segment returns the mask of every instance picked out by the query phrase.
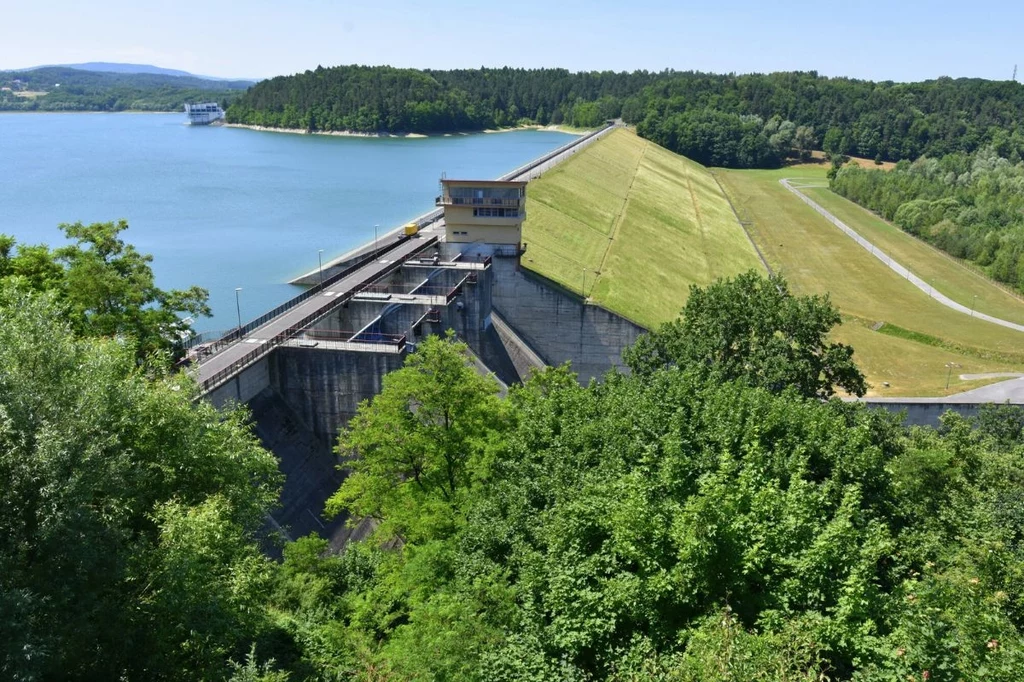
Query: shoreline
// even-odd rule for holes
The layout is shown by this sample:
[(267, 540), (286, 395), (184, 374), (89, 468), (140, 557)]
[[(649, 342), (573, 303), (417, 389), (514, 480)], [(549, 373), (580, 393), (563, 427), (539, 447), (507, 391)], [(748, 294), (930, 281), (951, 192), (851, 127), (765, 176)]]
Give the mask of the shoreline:
[(375, 133), (352, 131), (311, 131), (295, 128), (288, 128), (232, 123), (223, 123), (221, 127), (247, 129), (262, 132), (268, 132), (305, 135), (316, 135), (346, 137), (387, 138), (426, 138), (427, 135), (415, 133)]
[[(380, 133), (345, 130), (346, 131), (309, 131), (304, 129), (275, 127), (233, 123), (219, 122), (219, 127), (246, 129), (262, 132), (268, 132), (305, 135), (317, 135), (343, 137), (415, 139), (462, 136), (477, 134), (495, 134), (533, 130), (544, 132), (555, 132), (577, 136), (585, 135), (598, 129), (587, 129), (553, 124), (545, 126), (534, 124), (494, 129), (470, 130), (442, 132), (425, 134), (421, 133)], [(180, 114), (185, 115), (180, 110), (133, 110), (111, 111), (79, 110), (46, 110), (0, 109), (0, 114), (87, 114), (91, 115), (108, 114)]]
[(0, 114), (175, 114), (184, 112), (176, 110), (132, 110), (110, 111), (80, 110), (33, 110), (11, 109), (0, 109)]
[(383, 138), (422, 139), (433, 137), (448, 137), (460, 135), (504, 133), (531, 130), (554, 132), (579, 136), (586, 134), (590, 131), (567, 128), (553, 125), (546, 126), (534, 125), (495, 129), (424, 134), (420, 133), (381, 133), (350, 131), (309, 131), (304, 129), (275, 127), (233, 123), (224, 123), (222, 127), (246, 129), (264, 132), (307, 135), (318, 135), (344, 137)]

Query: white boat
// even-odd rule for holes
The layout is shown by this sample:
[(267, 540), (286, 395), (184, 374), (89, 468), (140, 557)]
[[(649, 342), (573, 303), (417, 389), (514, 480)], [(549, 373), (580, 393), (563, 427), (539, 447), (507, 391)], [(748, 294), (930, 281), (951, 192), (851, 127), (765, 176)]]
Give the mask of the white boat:
[(206, 103), (185, 104), (185, 112), (189, 119), (190, 125), (208, 125), (224, 118), (225, 112), (216, 102), (208, 102)]

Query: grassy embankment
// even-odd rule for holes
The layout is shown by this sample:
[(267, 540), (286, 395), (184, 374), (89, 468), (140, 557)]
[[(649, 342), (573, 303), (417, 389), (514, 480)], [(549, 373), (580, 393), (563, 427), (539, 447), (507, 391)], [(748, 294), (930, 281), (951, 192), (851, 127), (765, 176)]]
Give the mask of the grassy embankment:
[(628, 130), (617, 130), (530, 184), (527, 194), (527, 217), (523, 239), (529, 246), (523, 262), (529, 268), (600, 305), (650, 328), (677, 316), (686, 301), (690, 284), (706, 285), (716, 278), (730, 276), (753, 268), (764, 269), (710, 173), (705, 168), (642, 139)]
[[(944, 307), (896, 274), (780, 185), (777, 179), (787, 177), (825, 185), (825, 167), (809, 165), (770, 171), (716, 171), (738, 209), (752, 222), (751, 233), (772, 267), (784, 273), (796, 294), (828, 293), (844, 315), (844, 324), (834, 333), (837, 339), (854, 347), (857, 361), (873, 385), (872, 395), (940, 395), (963, 391), (994, 380), (960, 381), (958, 374), (1024, 371), (1024, 334), (964, 315)], [(1017, 322), (1024, 322), (1024, 304), (992, 283), (826, 189), (812, 189), (807, 194), (926, 280), (934, 279), (936, 289), (969, 307), (976, 298), (977, 310)], [(948, 391), (945, 387), (948, 362), (956, 363)], [(879, 322), (889, 325), (874, 331)]]

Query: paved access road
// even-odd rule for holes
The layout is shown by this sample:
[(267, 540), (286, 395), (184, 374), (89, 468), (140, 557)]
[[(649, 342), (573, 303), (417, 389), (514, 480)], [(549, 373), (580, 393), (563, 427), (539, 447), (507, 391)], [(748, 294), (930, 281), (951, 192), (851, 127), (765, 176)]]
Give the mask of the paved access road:
[(1024, 332), (1024, 326), (979, 312), (957, 302), (934, 290), (932, 286), (922, 279), (911, 272), (908, 268), (897, 262), (869, 241), (800, 191), (798, 187), (793, 185), (789, 179), (781, 179), (780, 183), (853, 239), (860, 245), (898, 274), (906, 279), (927, 295), (942, 304), (961, 313), (1018, 331)]

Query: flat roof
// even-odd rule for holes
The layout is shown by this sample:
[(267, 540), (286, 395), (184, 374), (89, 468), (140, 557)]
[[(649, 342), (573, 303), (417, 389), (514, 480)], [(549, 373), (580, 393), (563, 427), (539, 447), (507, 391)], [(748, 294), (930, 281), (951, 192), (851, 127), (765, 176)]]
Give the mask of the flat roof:
[(490, 180), (468, 180), (442, 179), (441, 184), (479, 185), (486, 186), (526, 186), (528, 181), (512, 181)]

